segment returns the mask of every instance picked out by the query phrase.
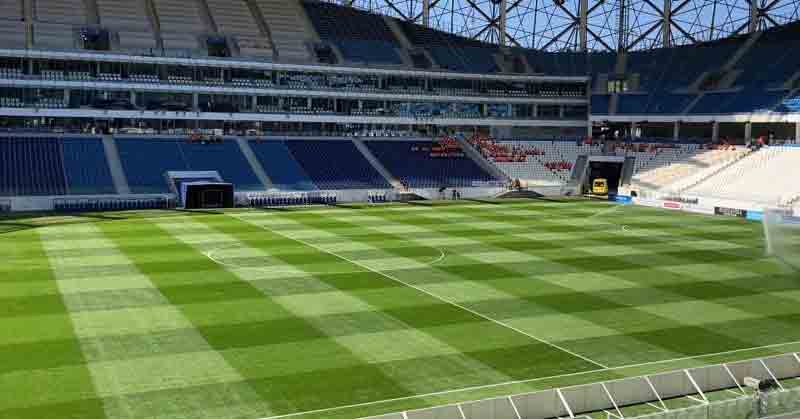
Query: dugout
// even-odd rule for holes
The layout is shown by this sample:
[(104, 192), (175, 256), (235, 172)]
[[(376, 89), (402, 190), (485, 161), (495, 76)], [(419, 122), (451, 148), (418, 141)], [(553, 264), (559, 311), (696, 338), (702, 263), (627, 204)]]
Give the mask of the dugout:
[(234, 207), (234, 189), (232, 184), (223, 182), (214, 182), (200, 181), (198, 182), (189, 182), (181, 184), (181, 195), (184, 199), (184, 208), (189, 209), (228, 208)]

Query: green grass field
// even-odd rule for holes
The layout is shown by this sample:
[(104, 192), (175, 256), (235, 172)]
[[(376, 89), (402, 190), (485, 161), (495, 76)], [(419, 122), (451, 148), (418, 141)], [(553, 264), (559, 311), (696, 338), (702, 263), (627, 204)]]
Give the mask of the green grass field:
[(289, 210), (240, 210), (221, 213), (172, 211), (0, 219), (0, 418), (216, 418), (355, 418), (393, 411), (800, 350), (800, 277), (764, 254), (761, 225), (734, 218), (711, 217), (592, 201), (521, 200), (407, 205), (321, 207)]

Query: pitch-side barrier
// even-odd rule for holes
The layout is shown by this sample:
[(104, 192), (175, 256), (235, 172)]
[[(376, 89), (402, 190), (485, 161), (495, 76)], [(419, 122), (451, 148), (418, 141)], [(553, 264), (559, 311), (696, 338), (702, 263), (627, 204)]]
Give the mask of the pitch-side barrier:
[[(649, 404), (658, 408), (659, 412), (638, 417), (653, 419), (744, 419), (773, 416), (800, 411), (800, 388), (790, 388), (782, 384), (784, 380), (800, 377), (800, 357), (795, 353), (700, 367), (608, 381), (506, 396), (375, 416), (367, 419), (522, 419), (583, 418), (587, 413), (608, 411), (610, 417), (625, 418), (620, 407)], [(757, 397), (745, 391), (746, 386), (756, 381), (774, 383), (774, 390), (769, 392), (757, 392)], [(696, 406), (670, 409), (665, 400), (689, 396), (698, 402)], [(741, 395), (718, 401), (710, 401), (705, 394), (721, 390), (730, 390)]]

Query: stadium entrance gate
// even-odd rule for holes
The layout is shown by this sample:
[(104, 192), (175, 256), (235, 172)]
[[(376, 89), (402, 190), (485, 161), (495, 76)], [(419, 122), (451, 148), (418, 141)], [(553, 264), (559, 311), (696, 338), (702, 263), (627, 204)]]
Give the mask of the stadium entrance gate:
[(586, 176), (584, 176), (583, 193), (588, 194), (592, 194), (592, 185), (595, 179), (606, 179), (608, 186), (608, 194), (613, 196), (617, 194), (622, 176), (622, 172), (625, 161), (625, 157), (609, 156), (590, 156), (586, 170)]

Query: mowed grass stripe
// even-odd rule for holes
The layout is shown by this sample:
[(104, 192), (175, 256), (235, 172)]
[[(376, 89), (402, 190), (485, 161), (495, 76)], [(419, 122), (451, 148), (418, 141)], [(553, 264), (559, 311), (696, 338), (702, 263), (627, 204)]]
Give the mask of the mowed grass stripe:
[[(176, 412), (195, 412), (214, 411), (216, 406), (196, 397), (198, 387), (219, 387), (218, 394), (237, 393), (225, 401), (226, 411), (218, 417), (230, 418), (259, 414), (267, 409), (267, 405), (260, 402), (253, 391), (239, 384), (245, 379), (213, 350), (197, 331), (191, 329), (191, 322), (158, 291), (155, 286), (113, 242), (107, 238), (96, 224), (87, 223), (41, 229), (41, 235), (56, 276), (70, 276), (76, 272), (82, 272), (93, 263), (116, 267), (136, 281), (135, 288), (115, 290), (111, 292), (95, 292), (93, 282), (86, 281), (86, 293), (73, 292), (64, 297), (83, 350), (88, 359), (88, 366), (99, 393), (103, 398), (107, 418), (170, 417)], [(173, 347), (163, 341), (156, 331), (181, 329), (180, 341), (184, 347), (192, 347), (190, 352), (171, 353)], [(63, 257), (59, 252), (77, 240), (88, 243), (86, 257), (75, 256)], [(142, 297), (150, 304), (155, 298), (161, 305), (145, 308), (119, 308), (114, 301), (118, 299), (133, 301)], [(157, 398), (146, 398), (142, 395), (158, 395), (171, 394), (170, 398), (162, 398), (156, 407), (152, 401)], [(108, 251), (101, 257), (92, 257), (91, 248), (102, 247)], [(114, 339), (135, 332), (140, 340)], [(133, 344), (130, 356), (125, 356), (123, 344)], [(114, 359), (104, 359), (107, 353), (114, 353)], [(151, 294), (141, 294), (141, 289), (151, 289)], [(194, 392), (189, 396), (178, 396), (189, 391)], [(87, 306), (93, 306), (92, 310), (82, 310)]]
[[(642, 306), (645, 311), (693, 325), (699, 325), (731, 338), (744, 341), (753, 346), (772, 345), (782, 342), (791, 342), (800, 339), (800, 333), (795, 326), (800, 309), (796, 305), (797, 295), (785, 292), (798, 288), (800, 280), (796, 273), (770, 259), (763, 258), (763, 243), (760, 224), (739, 220), (655, 210), (649, 208), (621, 206), (614, 216), (625, 215), (624, 223), (638, 223), (643, 219), (660, 221), (663, 228), (670, 232), (669, 236), (656, 236), (656, 242), (670, 236), (669, 247), (687, 247), (697, 249), (690, 251), (671, 252), (667, 249), (654, 248), (654, 254), (645, 257), (650, 263), (646, 273), (631, 274), (622, 269), (617, 274), (634, 283), (653, 283), (652, 277), (664, 276), (668, 278), (653, 286), (657, 293), (648, 293), (639, 303), (624, 291), (615, 296), (600, 289), (595, 295), (625, 301), (626, 305)], [(723, 230), (737, 237), (744, 235), (750, 239), (699, 240), (694, 237), (708, 230)], [(664, 257), (691, 258), (691, 263), (666, 267), (668, 272), (684, 272), (683, 278), (679, 275), (667, 275), (658, 268)], [(618, 227), (621, 222), (608, 222), (609, 213), (594, 221)], [(764, 304), (741, 304), (739, 297), (749, 300), (763, 300)], [(476, 216), (493, 218), (490, 212), (475, 212)], [(767, 332), (754, 334), (744, 332), (748, 329)], [(652, 305), (651, 300), (664, 302)], [(597, 245), (604, 243), (593, 238)], [(615, 229), (614, 234), (625, 234)], [(707, 260), (716, 262), (703, 264)]]
[[(12, 309), (16, 316), (0, 318), (0, 395), (0, 417), (11, 419), (31, 419), (52, 416), (55, 411), (59, 417), (74, 419), (84, 418), (89, 419), (105, 417), (102, 403), (97, 394), (80, 349), (79, 339), (75, 334), (66, 307), (56, 293), (56, 298), (42, 301), (22, 303), (23, 310), (10, 299), (0, 306), (0, 313), (6, 314)], [(18, 289), (23, 287), (32, 294), (57, 292), (57, 286), (39, 236), (35, 230), (22, 230), (4, 234), (0, 243), (0, 252), (3, 256), (3, 262), (0, 266), (0, 284)], [(44, 311), (38, 304), (48, 305)]]
[[(274, 298), (293, 312), (308, 319), (320, 329), (361, 357), (364, 362), (378, 366), (384, 373), (408, 388), (416, 394), (433, 392), (451, 388), (505, 382), (512, 379), (469, 355), (480, 353), (479, 348), (473, 347), (473, 353), (465, 353), (450, 344), (463, 336), (487, 327), (481, 320), (441, 304), (436, 300), (408, 288), (395, 286), (364, 289), (361, 284), (367, 281), (380, 285), (386, 282), (374, 273), (358, 267), (362, 274), (352, 276), (351, 283), (331, 275), (310, 274), (304, 281), (319, 281), (308, 288), (315, 292), (307, 295), (297, 294)], [(267, 237), (267, 243), (274, 243), (274, 236), (253, 225), (226, 217), (209, 217), (204, 220), (207, 225), (232, 237), (240, 237), (245, 245), (269, 253), (271, 246), (262, 246), (262, 238)], [(331, 260), (350, 269), (356, 266), (302, 245), (307, 251), (302, 266), (315, 259)], [(280, 270), (283, 264), (297, 263), (300, 259), (283, 260), (280, 255), (269, 255), (275, 259), (265, 261)], [(319, 316), (327, 311), (341, 311), (339, 319)], [(499, 345), (495, 343), (482, 352), (491, 352)], [(343, 327), (351, 330), (348, 336), (341, 336)], [(285, 239), (287, 246), (298, 246), (295, 242)], [(417, 310), (407, 310), (403, 307), (415, 307)], [(201, 226), (193, 225), (192, 229), (201, 229)], [(329, 292), (317, 292), (327, 287)]]
[[(331, 292), (315, 294), (319, 301), (294, 302), (284, 297), (273, 297), (259, 289), (250, 276), (251, 270), (225, 267), (243, 283), (253, 287), (264, 299), (284, 311), (284, 317), (293, 321), (286, 323), (294, 329), (271, 330), (260, 325), (246, 325), (247, 329), (220, 329), (215, 341), (229, 345), (238, 340), (254, 342), (250, 347), (243, 342), (240, 348), (228, 351), (248, 354), (242, 359), (249, 361), (249, 375), (272, 376), (257, 387), (273, 406), (280, 406), (284, 414), (334, 407), (355, 402), (365, 402), (412, 395), (416, 384), (408, 375), (413, 371), (407, 359), (400, 357), (394, 362), (390, 359), (372, 360), (335, 335), (335, 331), (327, 329), (337, 324), (321, 322), (320, 309), (336, 310), (338, 305), (357, 304), (360, 310), (369, 311), (369, 307), (344, 293)], [(236, 236), (211, 228), (208, 223), (215, 217), (189, 217), (158, 223), (159, 227), (195, 250), (200, 258), (204, 253), (215, 248), (214, 241), (237, 242)], [(276, 352), (274, 346), (257, 346), (260, 340), (252, 334), (278, 334), (277, 339), (284, 333), (297, 334), (299, 329), (316, 338), (294, 346), (294, 353)], [(242, 241), (241, 250), (254, 256), (261, 253), (266, 262), (280, 270), (288, 268), (279, 259), (271, 257), (264, 249), (249, 247)], [(283, 366), (286, 375), (276, 376), (269, 370), (279, 362), (290, 363)], [(316, 289), (325, 285), (309, 283), (315, 280), (312, 274), (302, 278), (303, 283)], [(440, 351), (428, 341), (426, 346), (406, 330), (406, 337), (415, 339), (427, 350)], [(386, 344), (378, 333), (365, 335), (370, 341)], [(237, 223), (227, 216), (216, 216), (228, 223)], [(382, 347), (377, 347), (374, 355), (382, 355)], [(197, 241), (198, 231), (206, 240)], [(376, 311), (377, 320), (387, 321)], [(445, 357), (437, 363), (447, 364)], [(317, 367), (309, 369), (308, 362)], [(280, 245), (272, 241), (268, 246)], [(334, 301), (324, 301), (327, 296)]]
[[(573, 342), (571, 347), (604, 348), (618, 351), (600, 354), (607, 358), (612, 354), (613, 365), (622, 365), (626, 362), (630, 362), (630, 354), (618, 349), (625, 348), (636, 348), (635, 353), (642, 357), (636, 360), (642, 362), (693, 355), (712, 351), (695, 343), (693, 347), (685, 348), (665, 345), (662, 339), (655, 338), (645, 331), (633, 333), (623, 324), (616, 326), (619, 321), (612, 323), (598, 324), (592, 320), (596, 318), (604, 319), (602, 314), (613, 310), (619, 312), (618, 318), (625, 319), (629, 316), (649, 322), (659, 329), (672, 329), (679, 334), (699, 335), (702, 343), (713, 341), (715, 346), (727, 341), (726, 349), (739, 349), (756, 345), (738, 340), (738, 335), (727, 339), (706, 329), (659, 317), (653, 313), (643, 312), (624, 304), (620, 305), (615, 298), (602, 299), (582, 293), (574, 293), (573, 305), (584, 306), (579, 311), (560, 312), (571, 307), (566, 295), (560, 296), (559, 305), (546, 304), (547, 300), (535, 300), (540, 306), (543, 302), (547, 308), (558, 313), (541, 318), (541, 310), (535, 309), (533, 316), (529, 311), (532, 304), (525, 304), (521, 307), (526, 315), (522, 319), (519, 309), (502, 316), (517, 324), (536, 330), (557, 326), (588, 329), (588, 335), (597, 334), (602, 342), (609, 341), (609, 345), (586, 345), (581, 342)], [(414, 218), (399, 217), (395, 215), (385, 217), (384, 221), (397, 219), (417, 227), (421, 225), (435, 225), (423, 222), (417, 223), (427, 213), (417, 213)], [(676, 296), (648, 289), (641, 297), (657, 301), (661, 299), (668, 301), (674, 300)], [(727, 310), (735, 312), (722, 315), (715, 320), (746, 318), (749, 316), (735, 310)], [(491, 252), (492, 257), (483, 261), (490, 265), (492, 259), (502, 259), (513, 252), (507, 248), (505, 252)], [(495, 302), (481, 305), (482, 309), (498, 314), (492, 307), (499, 305)], [(631, 286), (611, 295), (631, 296)], [(466, 224), (480, 229), (489, 228), (482, 223), (475, 221)], [(712, 303), (703, 303), (699, 308), (710, 310), (724, 308), (714, 307)], [(442, 214), (437, 214), (437, 228), (444, 225), (447, 230)], [(507, 301), (501, 301), (502, 309), (515, 306)], [(457, 218), (460, 225), (472, 218)], [(490, 213), (491, 209), (475, 212), (485, 214)], [(347, 218), (343, 215), (336, 222), (343, 222)], [(507, 261), (518, 259), (512, 255)], [(632, 305), (641, 304), (634, 300)], [(402, 231), (399, 226), (393, 230)], [(706, 321), (712, 322), (716, 319), (712, 318)], [(393, 227), (388, 223), (390, 232)], [(555, 279), (561, 275), (552, 275)], [(691, 305), (682, 308), (693, 308)], [(332, 214), (328, 217), (336, 217)]]
[[(686, 355), (697, 355), (709, 352), (714, 352), (719, 348), (726, 350), (734, 350), (757, 346), (793, 341), (800, 337), (797, 333), (789, 333), (788, 326), (780, 327), (782, 321), (775, 318), (760, 318), (757, 314), (712, 301), (714, 295), (704, 294), (701, 301), (692, 298), (691, 293), (675, 292), (678, 288), (643, 289), (633, 287), (623, 287), (611, 293), (602, 291), (592, 290), (592, 299), (599, 298), (608, 300), (609, 309), (600, 311), (595, 310), (572, 313), (587, 320), (596, 319), (599, 324), (607, 324), (609, 319), (613, 319), (615, 323), (624, 320), (619, 327), (612, 327), (634, 339), (643, 340), (652, 345), (663, 346)], [(740, 325), (746, 324), (753, 326), (761, 324), (761, 329), (776, 330), (766, 338), (760, 334), (753, 337), (743, 334)], [(601, 347), (613, 348), (612, 342), (606, 343), (606, 337), (587, 342), (584, 346), (596, 348)], [(628, 312), (632, 308), (652, 304), (653, 301), (676, 302), (655, 308), (646, 307), (636, 313)], [(644, 324), (651, 324), (644, 330), (632, 330), (624, 323), (629, 319), (633, 319)], [(658, 336), (664, 334), (671, 336), (687, 336), (686, 342), (681, 342), (680, 347), (671, 340)], [(552, 318), (546, 318), (544, 322), (535, 322), (534, 326), (540, 327), (560, 323)], [(475, 211), (476, 217), (491, 217), (491, 211)], [(619, 315), (609, 318), (603, 314), (619, 311)], [(584, 274), (579, 274), (578, 280), (585, 282)], [(692, 289), (692, 286), (684, 286), (679, 289)], [(620, 302), (624, 307), (614, 307)], [(579, 290), (586, 286), (581, 282)], [(648, 256), (644, 254), (644, 260), (649, 260)], [(470, 224), (480, 226), (480, 222)], [(753, 291), (743, 291), (752, 295)], [(642, 290), (637, 294), (631, 292)]]
[[(409, 284), (409, 288), (421, 295), (441, 301), (457, 311), (462, 311), (476, 318), (492, 323), (496, 339), (525, 342), (521, 345), (517, 344), (503, 350), (496, 351), (483, 361), (517, 379), (521, 377), (542, 376), (573, 372), (604, 367), (580, 356), (560, 349), (555, 345), (543, 341), (535, 337), (510, 328), (500, 322), (467, 309), (451, 300), (445, 299), (424, 289), (396, 279), (371, 266), (375, 264), (384, 268), (401, 265), (426, 265), (408, 257), (405, 251), (397, 258), (384, 252), (383, 257), (391, 262), (385, 265), (379, 260), (371, 259), (367, 262), (348, 261), (376, 272), (381, 280)], [(296, 228), (285, 231), (273, 230), (269, 223), (272, 217), (258, 214), (238, 215), (244, 219), (269, 231), (283, 235), (296, 241), (297, 231), (306, 231), (300, 235), (319, 235), (324, 236), (331, 233), (306, 224), (306, 230)], [(336, 257), (342, 258), (330, 249), (326, 249), (327, 244), (309, 244), (309, 246)], [(524, 365), (514, 362), (508, 362), (515, 357), (524, 358), (531, 362)], [(555, 370), (544, 367), (545, 360), (552, 360)], [(434, 270), (428, 269), (425, 274), (431, 274)], [(373, 252), (381, 252), (380, 248), (374, 248)], [(461, 344), (470, 345), (469, 339)], [(278, 225), (284, 225), (287, 221), (280, 221)]]
[[(532, 333), (550, 333), (571, 330), (572, 334), (548, 337), (575, 339), (582, 333), (588, 333), (606, 337), (614, 337), (619, 341), (624, 340), (618, 331), (594, 324), (590, 319), (582, 319), (570, 312), (561, 312), (572, 307), (587, 311), (616, 306), (597, 299), (590, 299), (588, 294), (575, 292), (564, 287), (528, 277), (530, 269), (542, 263), (541, 259), (518, 254), (511, 250), (493, 247), (476, 241), (475, 250), (485, 252), (477, 254), (492, 256), (483, 257), (467, 269), (447, 263), (470, 257), (468, 255), (448, 255), (448, 262), (431, 270), (461, 276), (464, 280), (474, 284), (473, 289), (494, 290), (485, 294), (502, 292), (509, 297), (495, 300), (480, 300), (464, 303), (469, 307), (495, 318), (499, 318)], [(521, 283), (526, 290), (532, 286), (536, 288), (561, 288), (557, 297), (552, 295), (541, 299), (517, 298), (517, 288)], [(674, 358), (684, 355), (679, 352), (667, 352), (659, 347), (636, 341), (638, 354), (650, 354), (649, 360)], [(433, 289), (447, 296), (460, 293), (464, 288), (463, 284), (450, 281), (436, 284)], [(324, 226), (341, 226), (347, 229), (346, 214), (333, 221), (307, 217), (303, 217), (306, 223)], [(402, 223), (395, 223), (391, 218), (406, 219), (396, 214), (383, 219), (383, 230), (402, 231)], [(628, 358), (610, 358), (608, 353), (602, 352), (596, 354), (617, 363), (613, 365), (622, 365), (628, 362)], [(523, 261), (527, 259), (527, 264), (512, 265), (524, 267), (518, 272), (508, 272), (514, 268), (500, 262)], [(544, 314), (548, 314), (547, 320), (533, 325), (520, 321), (540, 317)], [(569, 342), (568, 348), (578, 353), (583, 347)], [(626, 352), (610, 352), (615, 357), (631, 355)], [(426, 216), (422, 213), (415, 213), (414, 221)], [(392, 235), (376, 232), (390, 241)], [(413, 224), (419, 229), (428, 223)], [(407, 272), (393, 272), (394, 275), (407, 275)], [(495, 278), (491, 283), (484, 278)], [(413, 236), (409, 236), (407, 240), (414, 241)], [(337, 217), (331, 213), (328, 217)], [(633, 342), (624, 342), (630, 346)], [(592, 356), (598, 351), (592, 350)]]

